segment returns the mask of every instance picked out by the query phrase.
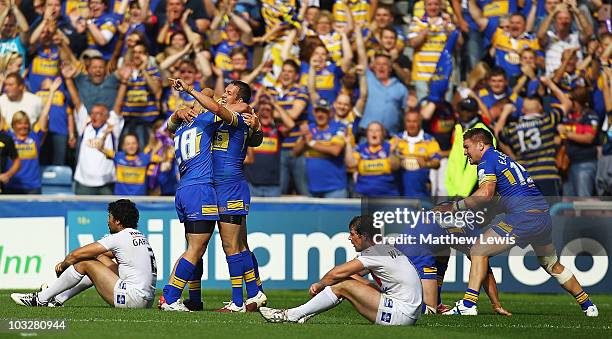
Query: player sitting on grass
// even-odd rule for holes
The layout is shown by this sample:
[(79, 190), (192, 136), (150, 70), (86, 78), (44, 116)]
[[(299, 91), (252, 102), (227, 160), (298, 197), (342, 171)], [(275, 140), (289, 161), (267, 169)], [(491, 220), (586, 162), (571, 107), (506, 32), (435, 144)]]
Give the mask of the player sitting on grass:
[[(383, 325), (413, 325), (420, 317), (423, 298), (421, 281), (415, 268), (403, 254), (391, 245), (376, 244), (373, 239), (381, 231), (373, 226), (373, 219), (368, 216), (359, 216), (352, 219), (349, 225), (349, 239), (357, 252), (361, 252), (360, 256), (346, 263), (335, 267), (324, 275), (320, 281), (311, 285), (309, 292), (313, 298), (304, 304), (290, 309), (276, 309), (261, 307), (260, 312), (265, 319), (270, 322), (292, 322), (303, 323), (315, 315), (337, 306), (343, 298), (348, 299), (360, 314), (373, 323)], [(376, 285), (371, 284), (369, 280), (363, 278), (367, 273), (371, 273)]]
[(108, 226), (111, 234), (95, 242), (79, 248), (68, 254), (64, 260), (56, 265), (55, 269), (59, 278), (53, 282), (45, 289), (36, 293), (12, 293), (11, 298), (18, 304), (24, 306), (59, 306), (68, 299), (94, 285), (101, 297), (112, 306), (120, 308), (150, 308), (154, 299), (157, 270), (153, 251), (144, 235), (136, 229), (139, 217), (139, 213), (134, 203), (126, 199), (122, 199), (108, 204)]
[(496, 193), (500, 196), (499, 204), (507, 211), (503, 219), (486, 231), (470, 250), (471, 263), (468, 286), (463, 299), (457, 302), (454, 308), (445, 314), (478, 315), (476, 304), (478, 300), (481, 286), (487, 275), (489, 257), (502, 253), (517, 245), (524, 248), (528, 245), (532, 245), (540, 264), (545, 271), (557, 280), (560, 285), (576, 299), (586, 316), (593, 317), (598, 316), (598, 310), (573, 274), (559, 262), (552, 240), (552, 221), (549, 211), (549, 206), (527, 171), (522, 166), (494, 148), (492, 134), (483, 128), (473, 128), (464, 133), (464, 153), (472, 165), (477, 165), (479, 187), (472, 195), (451, 205), (438, 206), (433, 209), (442, 212), (454, 212), (474, 208), (490, 201)]

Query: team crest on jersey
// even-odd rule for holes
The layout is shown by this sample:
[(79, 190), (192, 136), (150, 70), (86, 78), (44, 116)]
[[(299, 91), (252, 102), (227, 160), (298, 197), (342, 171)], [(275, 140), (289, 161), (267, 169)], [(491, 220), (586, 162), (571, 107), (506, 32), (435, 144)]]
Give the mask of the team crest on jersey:
[(389, 323), (391, 322), (391, 318), (392, 314), (391, 313), (383, 312), (382, 312), (380, 320), (384, 322)]

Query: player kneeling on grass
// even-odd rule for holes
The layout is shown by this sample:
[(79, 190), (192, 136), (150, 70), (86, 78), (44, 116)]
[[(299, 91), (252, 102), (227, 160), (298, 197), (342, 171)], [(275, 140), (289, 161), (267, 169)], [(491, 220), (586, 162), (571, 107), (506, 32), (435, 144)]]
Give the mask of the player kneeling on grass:
[[(420, 317), (423, 298), (421, 281), (415, 268), (408, 259), (398, 250), (391, 245), (375, 244), (374, 237), (381, 231), (373, 226), (373, 219), (368, 216), (359, 216), (352, 219), (349, 225), (350, 234), (349, 239), (357, 252), (361, 252), (360, 256), (329, 271), (319, 282), (312, 284), (309, 291), (313, 298), (303, 305), (289, 309), (276, 309), (261, 307), (260, 312), (265, 319), (270, 322), (292, 322), (303, 323), (313, 316), (336, 306), (345, 298), (349, 300), (360, 314), (375, 324), (386, 325), (413, 325)], [(362, 278), (367, 272), (371, 274), (377, 285), (371, 284), (369, 280)]]
[(126, 199), (122, 199), (108, 204), (108, 226), (111, 234), (95, 242), (79, 248), (68, 254), (64, 260), (56, 265), (55, 269), (59, 278), (50, 284), (47, 288), (35, 293), (14, 293), (10, 296), (17, 304), (25, 306), (60, 306), (68, 299), (94, 285), (101, 297), (112, 306), (120, 308), (150, 308), (154, 299), (157, 270), (153, 251), (144, 235), (136, 229), (139, 217), (139, 213), (134, 203)]

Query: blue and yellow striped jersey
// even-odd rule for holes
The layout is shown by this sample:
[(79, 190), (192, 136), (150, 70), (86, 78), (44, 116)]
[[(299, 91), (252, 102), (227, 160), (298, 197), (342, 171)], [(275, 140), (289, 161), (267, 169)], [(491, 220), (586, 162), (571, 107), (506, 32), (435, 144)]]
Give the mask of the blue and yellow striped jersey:
[(213, 143), (213, 162), (214, 184), (232, 183), (238, 181), (245, 180), (244, 167), (244, 161), (248, 148), (247, 141), (250, 132), (249, 127), (245, 122), (240, 114), (233, 112), (234, 116), (232, 122), (228, 123), (221, 121), (218, 122)]
[(347, 26), (347, 10), (350, 10), (352, 14), (354, 24), (359, 23), (362, 27), (366, 27), (370, 20), (371, 14), (371, 6), (369, 0), (349, 0), (345, 3), (338, 1), (335, 2), (332, 9), (332, 13), (334, 18), (334, 23), (341, 27)]
[(36, 54), (32, 59), (27, 77), (27, 79), (31, 92), (35, 93), (40, 90), (41, 84), (46, 78), (55, 79), (55, 77), (60, 76), (59, 61), (60, 63), (59, 53), (56, 47), (52, 47), (50, 48), (41, 48), (37, 50)]
[[(267, 91), (277, 102), (283, 109), (288, 110), (292, 108), (295, 101), (303, 101), (308, 107), (309, 97), (308, 92), (304, 86), (294, 86), (287, 90), (283, 90), (279, 87), (268, 87)], [(289, 149), (293, 148), (297, 139), (301, 134), (300, 129), (300, 125), (308, 121), (308, 114), (306, 108), (295, 121), (296, 125), (282, 141), (282, 148)]]
[(506, 209), (507, 213), (544, 212), (548, 210), (549, 206), (527, 171), (524, 167), (504, 154), (496, 150), (491, 146), (483, 155), (477, 167), (478, 179), (479, 186), (487, 182), (492, 182), (496, 184), (496, 192), (500, 197), (500, 205)]
[[(37, 122), (35, 123), (31, 131), (24, 139), (19, 139), (12, 131), (8, 132), (13, 139), (21, 164), (20, 168), (10, 180), (6, 186), (9, 188), (26, 189), (33, 189), (40, 188), (42, 184), (40, 167), (39, 162), (40, 150), (46, 131), (41, 130)], [(9, 158), (7, 168), (12, 167), (12, 162)]]
[(114, 195), (141, 196), (146, 195), (146, 172), (152, 158), (152, 154), (150, 153), (146, 154), (141, 152), (135, 155), (127, 155), (125, 152), (121, 151), (116, 153), (114, 159), (116, 170), (116, 182), (114, 188)]
[[(315, 73), (315, 87), (319, 97), (324, 99), (331, 103), (335, 101), (336, 97), (340, 91), (342, 86), (340, 81), (344, 74), (341, 68), (331, 61), (330, 60), (322, 70)], [(302, 62), (300, 71), (301, 75), (300, 81), (300, 85), (304, 86), (308, 86), (308, 74), (310, 66), (307, 62)], [(309, 121), (315, 121), (310, 115), (312, 107), (309, 104)]]
[(533, 180), (554, 179), (559, 179), (558, 171), (555, 163), (556, 147), (554, 140), (557, 126), (561, 121), (563, 115), (561, 110), (557, 108), (553, 108), (550, 112), (542, 114), (528, 115), (521, 116), (517, 122), (513, 122), (506, 126), (502, 133), (502, 137), (512, 150), (517, 156), (517, 161), (527, 169)]
[[(326, 192), (346, 188), (347, 179), (346, 178), (346, 167), (344, 163), (344, 151), (339, 157), (334, 157), (309, 148), (305, 153), (308, 188), (310, 192)], [(309, 125), (309, 129), (313, 139), (319, 143), (326, 144), (339, 144), (344, 146), (345, 142), (345, 129), (343, 125), (334, 121), (330, 121), (328, 127), (323, 130), (319, 129), (314, 123)]]
[[(126, 97), (122, 106), (122, 112), (124, 117), (138, 118), (150, 122), (156, 119), (159, 114), (159, 110), (157, 104), (155, 96), (148, 87), (145, 77), (140, 72), (135, 76), (131, 76), (128, 81)], [(150, 76), (159, 78), (161, 76), (158, 68), (154, 66), (147, 69), (146, 71)]]
[(93, 19), (94, 24), (102, 31), (107, 31), (112, 33), (113, 35), (112, 39), (104, 46), (98, 46), (95, 41), (91, 33), (87, 30), (87, 42), (88, 48), (95, 49), (101, 52), (104, 59), (108, 61), (111, 58), (117, 38), (117, 23), (115, 17), (111, 14), (106, 13), (97, 18)]
[(355, 186), (355, 190), (360, 194), (366, 196), (391, 196), (398, 195), (399, 191), (397, 185), (391, 166), (391, 146), (389, 142), (385, 141), (382, 145), (371, 147), (365, 142), (357, 146), (352, 154), (357, 161), (358, 177)]
[(409, 39), (416, 37), (421, 31), (430, 26), (430, 31), (427, 36), (425, 41), (419, 48), (414, 51), (412, 74), (412, 81), (428, 81), (436, 71), (436, 67), (441, 54), (445, 47), (446, 46), (447, 36), (443, 30), (439, 30), (432, 29), (429, 23), (429, 18), (425, 16), (420, 18), (415, 16), (409, 28), (408, 40)]
[(519, 38), (514, 38), (497, 26), (497, 22), (493, 20), (489, 20), (488, 26), (484, 30), (485, 35), (491, 40), (491, 43), (495, 49), (495, 64), (504, 69), (508, 78), (511, 78), (521, 74), (520, 66), (520, 52), (525, 49), (529, 48), (535, 51), (537, 56), (543, 57), (544, 53), (541, 49), (538, 41), (534, 35), (525, 32)]

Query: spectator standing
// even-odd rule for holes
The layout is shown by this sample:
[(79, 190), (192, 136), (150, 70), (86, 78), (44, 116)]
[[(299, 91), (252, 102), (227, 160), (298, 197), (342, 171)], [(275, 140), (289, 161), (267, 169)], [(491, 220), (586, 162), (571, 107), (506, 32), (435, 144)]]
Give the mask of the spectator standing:
[(309, 102), (309, 96), (305, 87), (301, 86), (297, 83), (299, 75), (299, 66), (292, 60), (288, 60), (283, 63), (281, 72), (278, 79), (278, 84), (274, 87), (267, 88), (266, 91), (271, 98), (277, 105), (276, 111), (285, 110), (294, 123), (288, 125), (284, 123), (279, 125), (279, 131), (282, 137), (281, 144), (281, 158), (280, 183), (282, 194), (288, 194), (292, 183), (299, 195), (308, 195), (308, 188), (306, 178), (306, 164), (303, 155), (294, 155), (293, 150), (297, 140), (302, 134), (301, 125), (308, 124), (308, 117), (306, 109)]
[(570, 165), (566, 179), (563, 186), (564, 195), (568, 196), (589, 197), (595, 195), (595, 179), (598, 159), (597, 142), (597, 136), (600, 124), (600, 118), (589, 106), (590, 96), (587, 88), (579, 87), (571, 92), (572, 102), (572, 110), (565, 121), (559, 125), (557, 129), (562, 140), (567, 141), (567, 154), (569, 158)]
[(306, 159), (306, 174), (308, 182), (308, 188), (311, 196), (321, 198), (347, 198), (346, 166), (344, 162), (345, 132), (344, 126), (336, 122), (331, 120), (331, 108), (326, 100), (320, 99), (314, 108), (315, 122), (307, 126), (302, 124), (304, 134), (297, 142), (294, 148), (295, 155), (300, 154), (304, 152)]
[(149, 66), (149, 56), (147, 48), (143, 42), (139, 42), (133, 48), (130, 59), (125, 61), (123, 67), (129, 68), (130, 75), (127, 82), (127, 92), (121, 109), (121, 113), (125, 119), (124, 132), (134, 132), (138, 137), (139, 145), (143, 148), (147, 144), (150, 125), (159, 115), (158, 103), (161, 96), (161, 82), (159, 70), (156, 66)]
[(404, 117), (404, 123), (405, 131), (393, 138), (391, 142), (392, 148), (401, 160), (401, 192), (402, 196), (413, 198), (431, 197), (430, 180), (430, 169), (437, 169), (440, 165), (440, 147), (436, 140), (422, 129), (420, 112), (416, 111), (407, 111)]
[(6, 193), (13, 194), (40, 194), (42, 184), (40, 167), (39, 162), (41, 146), (47, 130), (49, 119), (49, 113), (51, 106), (53, 94), (56, 92), (61, 84), (61, 79), (56, 77), (49, 90), (50, 94), (43, 108), (39, 118), (33, 126), (30, 123), (29, 117), (25, 112), (19, 111), (13, 115), (11, 123), (12, 130), (11, 134), (21, 162), (20, 168), (11, 179), (6, 186)]
[(24, 79), (17, 73), (12, 73), (7, 75), (4, 84), (4, 91), (5, 93), (0, 96), (0, 103), (1, 111), (6, 123), (11, 123), (13, 116), (16, 112), (21, 111), (25, 113), (30, 121), (36, 121), (41, 113), (42, 107), (42, 100), (34, 94), (26, 90)]
[(377, 121), (381, 123), (389, 133), (396, 134), (400, 132), (403, 112), (407, 106), (408, 90), (397, 78), (391, 76), (392, 67), (390, 57), (384, 54), (376, 54), (373, 61), (372, 69), (366, 71), (367, 85), (368, 88), (367, 99), (362, 119), (359, 124), (359, 127), (365, 129), (373, 121)]
[[(409, 29), (408, 41), (410, 46), (414, 49), (414, 53), (412, 69), (412, 80), (416, 88), (416, 95), (418, 100), (425, 98), (428, 93), (428, 85), (429, 81), (435, 72), (437, 63), (444, 48), (449, 35), (455, 28), (450, 16), (443, 12), (442, 0), (425, 0), (425, 15), (422, 17), (414, 17)], [(462, 44), (462, 39), (459, 38), (458, 45)]]
[(116, 35), (117, 31), (117, 23), (115, 18), (112, 14), (112, 10), (109, 14), (109, 5), (108, 0), (89, 0), (88, 4), (89, 8), (90, 18), (86, 20), (87, 34), (87, 40), (88, 48), (100, 51), (104, 60), (107, 61), (111, 58), (117, 39)]
[[(29, 27), (26, 19), (14, 1), (4, 1), (0, 6), (0, 55), (4, 55), (13, 52), (18, 52), (24, 61), (26, 60), (26, 48), (28, 44)], [(25, 62), (22, 62), (21, 71), (22, 73), (25, 69)]]
[(285, 127), (289, 128), (293, 128), (295, 123), (288, 115), (284, 109), (275, 101), (263, 101), (256, 107), (264, 136), (261, 145), (255, 148), (249, 148), (246, 160), (245, 161), (246, 165), (245, 172), (249, 185), (250, 191), (252, 196), (273, 197), (281, 195), (281, 176), (280, 172), (281, 168), (281, 137), (279, 131), (274, 122), (274, 114), (278, 114), (280, 119)]
[(395, 197), (399, 196), (399, 191), (396, 177), (394, 172), (400, 168), (399, 159), (394, 156), (391, 144), (386, 140), (386, 133), (383, 126), (377, 122), (371, 122), (366, 131), (366, 141), (357, 146), (349, 160), (348, 166), (352, 168), (356, 171), (357, 175), (355, 186), (355, 190), (359, 195), (369, 197)]

